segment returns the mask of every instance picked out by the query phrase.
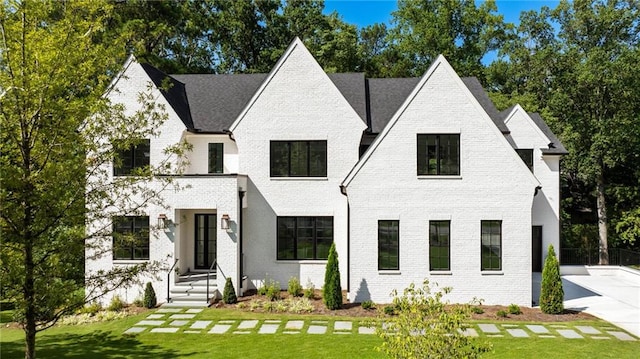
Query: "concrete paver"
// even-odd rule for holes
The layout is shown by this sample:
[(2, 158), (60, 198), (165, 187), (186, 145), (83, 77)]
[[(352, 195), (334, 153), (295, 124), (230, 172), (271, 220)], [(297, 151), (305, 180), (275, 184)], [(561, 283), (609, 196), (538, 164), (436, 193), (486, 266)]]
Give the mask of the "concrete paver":
[(151, 329), (151, 333), (175, 333), (177, 332), (179, 328), (178, 328), (172, 327), (174, 328), (155, 328)]
[(227, 324), (215, 324), (208, 333), (211, 334), (223, 334), (227, 332), (230, 329), (231, 325)]
[(168, 325), (172, 326), (176, 326), (179, 327), (187, 325), (189, 322), (190, 321), (182, 320), (174, 320)]
[(326, 326), (318, 325), (310, 325), (307, 331), (308, 334), (325, 334), (327, 330), (327, 328)]
[(625, 332), (615, 331), (609, 331), (607, 332), (620, 340), (627, 341), (634, 341), (637, 340)]
[(147, 319), (157, 319), (164, 318), (164, 314), (149, 314), (151, 315), (147, 316)]
[(361, 334), (375, 334), (375, 330), (374, 328), (366, 327), (359, 327), (358, 329), (358, 333)]
[(244, 320), (238, 325), (237, 329), (251, 329), (255, 328), (258, 323), (258, 320)]
[(600, 331), (595, 328), (591, 326), (576, 326), (576, 329), (585, 334), (602, 334)]
[(478, 337), (479, 335), (477, 331), (473, 328), (466, 328), (463, 330), (459, 330), (464, 336), (473, 337)]
[(181, 308), (161, 308), (157, 310), (156, 313), (179, 313), (183, 311), (183, 309)]
[(169, 317), (171, 319), (193, 319), (195, 316), (195, 314), (174, 314)]
[(525, 338), (530, 336), (522, 329), (507, 329), (507, 332), (514, 337), (521, 338)]
[(534, 333), (538, 334), (542, 334), (549, 333), (549, 330), (545, 327), (542, 325), (526, 325), (526, 327)]
[(132, 327), (125, 331), (125, 333), (139, 333), (148, 328), (145, 327)]
[(569, 329), (558, 329), (557, 332), (562, 336), (569, 339), (580, 339), (584, 337), (573, 330)]
[(485, 333), (500, 333), (500, 331), (495, 324), (478, 324), (478, 327)]
[(143, 325), (150, 326), (159, 326), (163, 324), (164, 324), (165, 321), (163, 320), (143, 320), (139, 322), (135, 325), (141, 326)]
[(204, 329), (209, 326), (212, 322), (212, 321), (208, 320), (210, 321), (195, 321), (190, 327), (190, 329)]
[(300, 330), (302, 329), (304, 325), (304, 321), (300, 320), (291, 320), (287, 322), (285, 328), (287, 330)]
[(338, 321), (334, 322), (334, 330), (348, 330), (348, 331), (352, 330), (352, 322), (348, 321)]

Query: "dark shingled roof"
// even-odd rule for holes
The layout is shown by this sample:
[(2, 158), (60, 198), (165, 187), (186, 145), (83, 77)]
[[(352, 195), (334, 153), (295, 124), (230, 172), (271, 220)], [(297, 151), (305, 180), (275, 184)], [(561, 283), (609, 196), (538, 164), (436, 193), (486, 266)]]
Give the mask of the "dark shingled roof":
[(170, 105), (183, 122), (188, 129), (192, 129), (194, 125), (192, 120), (189, 103), (184, 84), (172, 77), (167, 75), (149, 64), (141, 64), (142, 67), (152, 81), (159, 89)]
[(538, 113), (529, 113), (529, 115), (544, 134), (548, 137), (551, 142), (549, 143), (548, 148), (541, 148), (543, 154), (549, 154), (564, 155), (569, 154), (567, 150), (547, 125), (542, 118)]
[(508, 134), (509, 130), (503, 121), (497, 109), (493, 103), (477, 78), (473, 77), (463, 77), (462, 80), (473, 95), (490, 117), (503, 134)]
[(171, 75), (176, 79), (184, 83), (189, 101), (194, 127), (189, 129), (207, 132), (221, 132), (230, 127), (233, 122), (252, 97), (268, 74), (240, 74), (234, 75), (190, 74), (188, 75)]
[(367, 114), (365, 88), (365, 78), (364, 73), (330, 73), (328, 76), (341, 93), (354, 109), (361, 118), (366, 123)]

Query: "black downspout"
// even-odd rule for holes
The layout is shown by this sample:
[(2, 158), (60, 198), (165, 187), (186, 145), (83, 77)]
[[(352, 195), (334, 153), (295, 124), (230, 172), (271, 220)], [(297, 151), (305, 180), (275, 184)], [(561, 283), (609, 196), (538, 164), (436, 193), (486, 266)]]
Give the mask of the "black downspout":
[(243, 199), (246, 192), (244, 191), (238, 191), (239, 197), (239, 236), (238, 234), (240, 258), (239, 260), (240, 272), (240, 282), (237, 286), (241, 289), (243, 289), (243, 280), (244, 276), (243, 269), (243, 229), (244, 225), (243, 220)]

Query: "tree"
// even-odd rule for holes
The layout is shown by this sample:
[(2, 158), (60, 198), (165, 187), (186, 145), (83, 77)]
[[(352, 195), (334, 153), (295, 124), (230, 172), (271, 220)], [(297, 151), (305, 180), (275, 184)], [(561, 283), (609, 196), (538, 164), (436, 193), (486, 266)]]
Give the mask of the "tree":
[(507, 28), (501, 15), (496, 14), (497, 8), (493, 0), (484, 1), (478, 8), (473, 0), (400, 0), (396, 11), (392, 13), (394, 26), (389, 33), (389, 51), (396, 54), (397, 60), (392, 71), (391, 76), (420, 76), (424, 73), (439, 54), (443, 54), (457, 71), (465, 76), (474, 76), (484, 79), (484, 67), (481, 62), (482, 58), (490, 52), (498, 49), (506, 39), (505, 32)]
[(233, 304), (237, 303), (237, 297), (230, 277), (227, 277), (225, 282), (225, 286), (223, 292), (223, 302), (226, 304)]
[[(153, 273), (159, 265), (153, 262), (91, 273), (78, 280), (78, 258), (103, 255), (111, 251), (111, 216), (133, 214), (150, 203), (162, 204), (160, 193), (171, 184), (171, 180), (153, 178), (155, 173), (174, 173), (176, 160), (185, 145), (179, 144), (167, 149), (167, 160), (156, 166), (149, 166), (135, 172), (136, 176), (111, 178), (110, 163), (117, 162), (118, 153), (153, 135), (155, 128), (165, 120), (166, 114), (149, 93), (139, 93), (140, 109), (126, 114), (122, 106), (110, 103), (105, 93), (113, 77), (121, 69), (125, 53), (122, 38), (110, 36), (106, 30), (113, 8), (112, 3), (89, 0), (62, 2), (21, 1), (1, 3), (0, 42), (0, 197), (1, 207), (0, 281), (3, 287), (3, 299), (15, 302), (17, 318), (25, 332), (25, 358), (35, 358), (36, 333), (51, 327), (62, 316), (95, 299), (120, 287), (130, 285), (143, 274)], [(148, 186), (152, 180), (158, 185)]]
[(157, 299), (155, 291), (151, 282), (147, 282), (144, 293), (144, 306), (149, 309), (154, 308), (157, 304)]
[(559, 314), (563, 312), (564, 308), (563, 306), (564, 294), (560, 273), (559, 265), (553, 246), (549, 244), (548, 252), (543, 269), (542, 276), (540, 300), (539, 301), (542, 312), (549, 314)]
[(338, 255), (335, 247), (335, 243), (332, 243), (329, 252), (325, 273), (325, 277), (323, 291), (323, 301), (328, 309), (335, 310), (342, 307), (342, 291), (340, 281), (340, 276), (338, 259)]
[(463, 331), (468, 327), (465, 323), (471, 315), (471, 305), (467, 304), (459, 305), (450, 305), (443, 301), (443, 296), (451, 292), (451, 288), (446, 287), (433, 293), (428, 281), (424, 280), (422, 287), (417, 287), (413, 282), (404, 290), (402, 295), (398, 295), (397, 290), (392, 292), (395, 315), (390, 317), (386, 316), (379, 319), (380, 323), (376, 327), (376, 334), (384, 341), (378, 349), (392, 358), (477, 358), (483, 353), (492, 349), (490, 344), (465, 335)]

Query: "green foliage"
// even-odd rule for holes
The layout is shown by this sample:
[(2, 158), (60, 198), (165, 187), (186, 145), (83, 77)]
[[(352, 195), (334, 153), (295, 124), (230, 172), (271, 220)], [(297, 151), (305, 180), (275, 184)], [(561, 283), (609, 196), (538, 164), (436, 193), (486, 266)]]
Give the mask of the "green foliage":
[(308, 280), (306, 284), (306, 288), (304, 290), (304, 297), (308, 299), (314, 299), (315, 297), (315, 287), (313, 283), (309, 280)]
[(111, 300), (109, 305), (106, 310), (118, 312), (125, 308), (126, 304), (119, 295), (114, 295)]
[(280, 283), (269, 278), (265, 278), (262, 286), (258, 290), (258, 294), (266, 296), (269, 300), (274, 301), (280, 299)]
[(496, 316), (500, 318), (507, 318), (508, 316), (508, 315), (507, 311), (503, 310), (499, 310), (496, 312)]
[(478, 306), (472, 306), (471, 308), (471, 312), (475, 314), (483, 314), (485, 310)]
[(303, 289), (297, 277), (292, 277), (289, 279), (288, 286), (288, 292), (291, 296), (296, 297), (302, 296), (303, 292)]
[(515, 304), (510, 304), (508, 307), (508, 313), (511, 314), (517, 315), (522, 314), (522, 312), (519, 306)]
[(97, 302), (93, 302), (91, 303), (86, 305), (77, 310), (78, 315), (79, 314), (85, 314), (94, 315), (101, 311), (103, 309), (101, 304)]
[(335, 247), (335, 243), (332, 243), (329, 252), (325, 273), (325, 278), (323, 290), (323, 302), (327, 308), (333, 310), (340, 309), (342, 306), (342, 293), (339, 268), (338, 255)]
[(543, 267), (541, 288), (540, 301), (540, 307), (543, 312), (549, 314), (559, 314), (563, 312), (564, 308), (563, 304), (564, 294), (560, 273), (559, 265), (553, 246), (549, 244), (548, 253)]
[(375, 305), (373, 301), (369, 300), (366, 300), (361, 303), (361, 307), (366, 310), (370, 310), (375, 308)]
[(144, 295), (144, 306), (147, 308), (153, 308), (156, 306), (157, 302), (156, 294), (151, 282), (148, 282), (146, 285)]
[(234, 304), (238, 302), (236, 294), (232, 281), (230, 277), (226, 278), (225, 286), (223, 290), (223, 294), (222, 301), (226, 304)]
[(398, 314), (392, 317), (384, 316), (379, 319), (381, 325), (376, 326), (376, 334), (384, 341), (378, 349), (393, 358), (477, 358), (483, 353), (491, 349), (491, 345), (476, 338), (465, 336), (462, 331), (468, 327), (465, 323), (469, 318), (471, 313), (471, 304), (447, 306), (447, 303), (442, 300), (443, 296), (451, 291), (449, 287), (433, 292), (429, 285), (429, 280), (424, 280), (422, 287), (416, 287), (413, 283), (403, 291), (403, 295), (398, 295), (396, 291), (392, 292), (393, 302)]
[(394, 315), (396, 314), (396, 310), (395, 306), (390, 305), (386, 305), (383, 309), (383, 313), (386, 315), (390, 315), (388, 316)]

